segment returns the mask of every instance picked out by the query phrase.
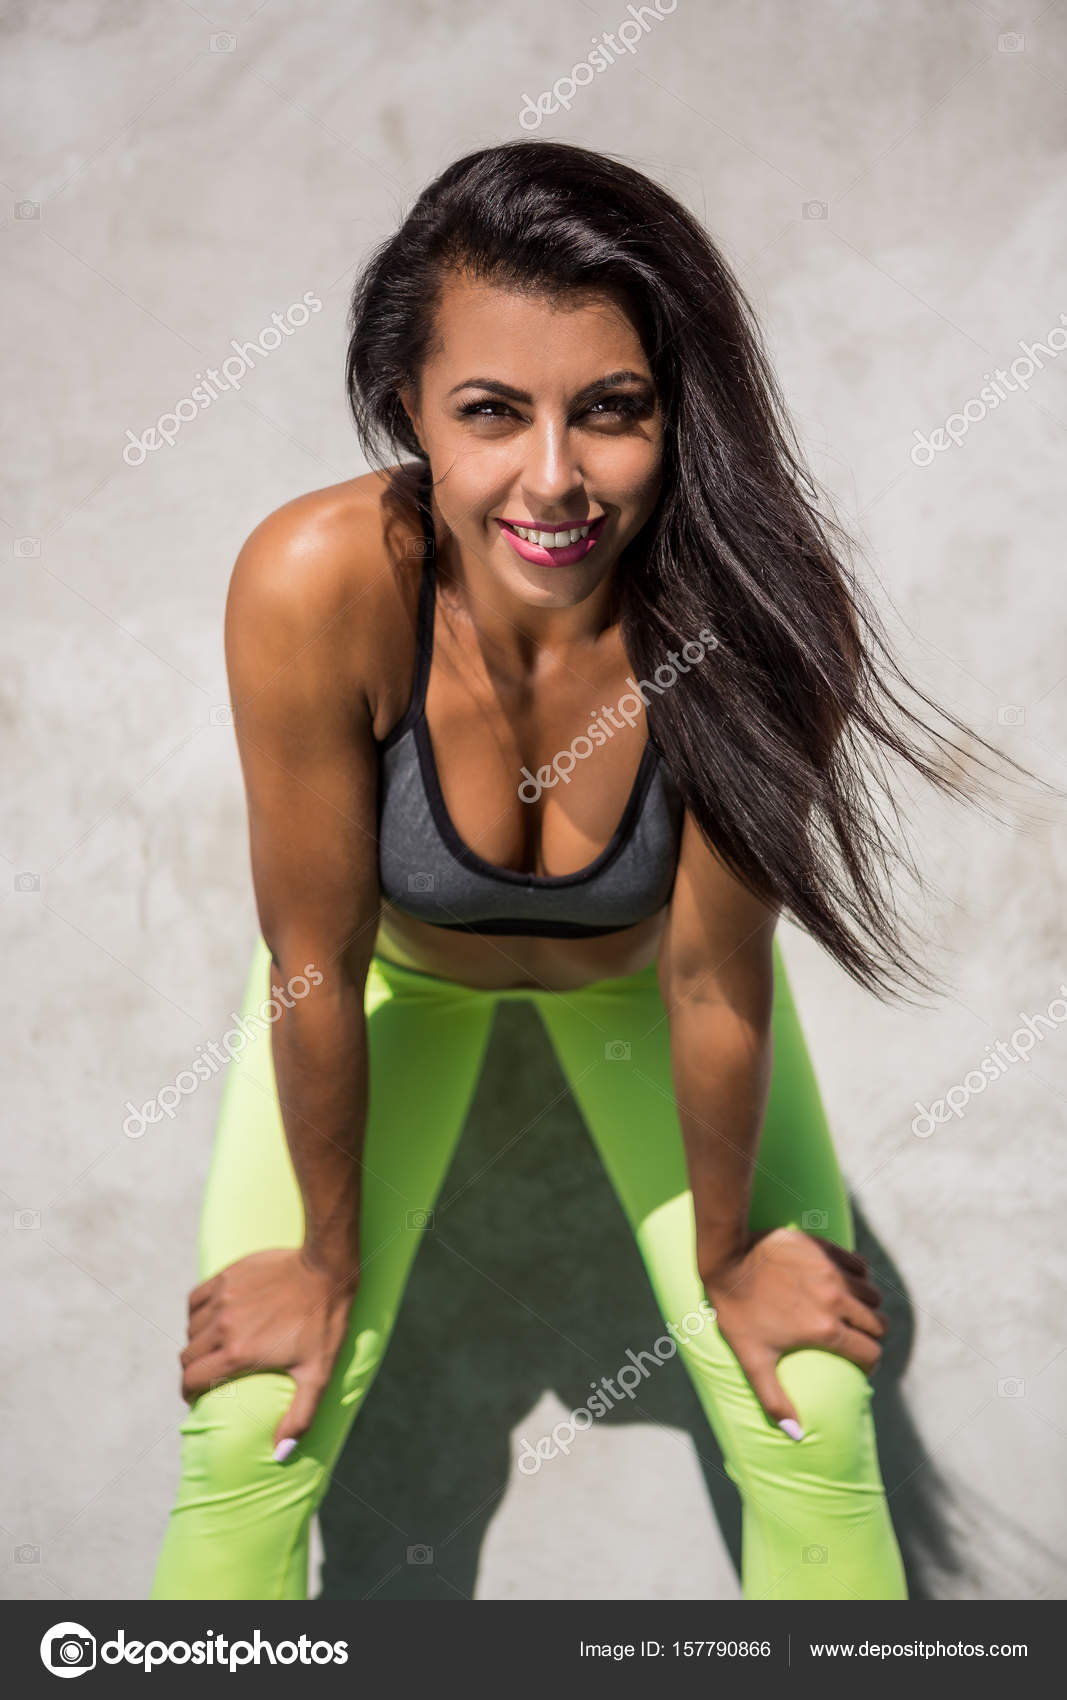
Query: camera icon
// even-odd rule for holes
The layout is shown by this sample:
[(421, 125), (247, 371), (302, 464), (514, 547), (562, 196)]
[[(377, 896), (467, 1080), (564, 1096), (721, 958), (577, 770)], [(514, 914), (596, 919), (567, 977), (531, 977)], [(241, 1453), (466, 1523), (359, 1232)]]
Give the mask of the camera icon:
[(828, 1548), (823, 1545), (807, 1545), (802, 1550), (803, 1561), (807, 1563), (826, 1563), (828, 1558)]
[(41, 1654), (43, 1662), (56, 1673), (80, 1674), (96, 1666), (96, 1639), (82, 1624), (64, 1623), (52, 1627), (46, 1634), (41, 1643)]
[(802, 218), (813, 220), (826, 220), (828, 216), (828, 203), (817, 201), (809, 201), (802, 204)]
[(234, 720), (234, 712), (231, 704), (218, 704), (212, 706), (209, 711), (209, 723), (217, 726), (232, 725)]
[(412, 1564), (433, 1564), (433, 1549), (424, 1545), (415, 1545), (407, 1547), (407, 1563)]
[(435, 876), (431, 873), (420, 872), (413, 874), (408, 874), (407, 885), (409, 891), (417, 892), (432, 891), (435, 886)]
[(40, 1546), (24, 1544), (14, 1548), (14, 1562), (22, 1564), (40, 1563)]
[(619, 1041), (607, 1041), (604, 1047), (605, 1060), (628, 1060), (631, 1056), (631, 1046), (629, 1042)]
[(14, 1211), (13, 1219), (15, 1230), (32, 1230), (40, 1227), (40, 1210), (23, 1209)]
[(409, 539), (406, 548), (406, 553), (411, 556), (426, 557), (433, 553), (433, 547), (429, 539), (423, 537), (416, 539)]
[(828, 1226), (828, 1211), (819, 1209), (803, 1211), (801, 1219), (802, 1227), (806, 1232), (825, 1230)]
[(1004, 53), (1019, 53), (1025, 50), (1025, 39), (1022, 34), (1015, 32), (1007, 32), (999, 35), (997, 39), (997, 51)]
[(13, 551), (16, 557), (24, 558), (39, 557), (41, 553), (40, 539), (25, 537), (15, 539), (13, 545)]
[(405, 1215), (405, 1226), (410, 1229), (419, 1230), (432, 1229), (434, 1216), (433, 1210), (416, 1209), (407, 1211)]
[(40, 204), (34, 201), (22, 201), (15, 204), (15, 218), (25, 220), (35, 220), (40, 218)]
[(1015, 726), (1025, 724), (1025, 710), (1023, 706), (1016, 704), (1006, 704), (997, 709), (996, 718), (1001, 725)]
[(998, 1396), (1009, 1397), (1019, 1397), (1024, 1395), (1025, 1384), (1024, 1380), (1016, 1378), (1003, 1378), (997, 1381)]
[(234, 52), (236, 45), (236, 39), (231, 33), (221, 32), (210, 36), (210, 51), (218, 53), (225, 53)]
[(14, 877), (14, 889), (19, 892), (40, 891), (40, 876), (30, 871), (22, 871)]

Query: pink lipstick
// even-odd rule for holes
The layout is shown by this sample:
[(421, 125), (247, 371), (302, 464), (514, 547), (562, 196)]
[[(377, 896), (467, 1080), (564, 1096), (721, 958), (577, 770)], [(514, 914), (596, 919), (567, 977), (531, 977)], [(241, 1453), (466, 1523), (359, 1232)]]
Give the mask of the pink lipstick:
[[(582, 560), (594, 548), (608, 516), (602, 514), (594, 521), (560, 522), (535, 526), (519, 521), (496, 520), (501, 531), (515, 551), (524, 559), (542, 566), (567, 566)], [(525, 531), (535, 531), (541, 534), (561, 532), (566, 533), (589, 526), (586, 536), (558, 547), (549, 546), (518, 535), (514, 528), (517, 524)]]

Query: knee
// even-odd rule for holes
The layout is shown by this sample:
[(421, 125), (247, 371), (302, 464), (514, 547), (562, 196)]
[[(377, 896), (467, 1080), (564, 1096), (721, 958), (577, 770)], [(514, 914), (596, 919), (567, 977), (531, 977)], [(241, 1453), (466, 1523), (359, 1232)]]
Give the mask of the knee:
[(234, 1379), (208, 1391), (195, 1400), (180, 1427), (182, 1438), (182, 1496), (216, 1498), (237, 1495), (262, 1482), (265, 1474), (282, 1469), (273, 1459), (274, 1433), (280, 1419), (292, 1401), (295, 1389), (291, 1377), (280, 1373), (266, 1372)]
[(874, 1433), (869, 1411), (873, 1388), (867, 1374), (854, 1362), (828, 1351), (814, 1348), (787, 1353), (777, 1365), (778, 1378), (797, 1411), (805, 1438), (799, 1443), (788, 1440), (803, 1467), (828, 1482), (855, 1483), (869, 1479), (875, 1467)]
[(298, 1493), (306, 1493), (332, 1467), (347, 1432), (381, 1364), (388, 1336), (387, 1326), (362, 1326), (353, 1342), (338, 1356), (330, 1382), (320, 1398), (312, 1424), (284, 1465), (274, 1459), (274, 1436), (279, 1423), (293, 1402), (297, 1386), (290, 1375), (272, 1371), (237, 1377), (214, 1387), (194, 1401), (182, 1423), (182, 1499), (235, 1498), (251, 1491), (260, 1495), (269, 1485), (285, 1491), (294, 1484)]

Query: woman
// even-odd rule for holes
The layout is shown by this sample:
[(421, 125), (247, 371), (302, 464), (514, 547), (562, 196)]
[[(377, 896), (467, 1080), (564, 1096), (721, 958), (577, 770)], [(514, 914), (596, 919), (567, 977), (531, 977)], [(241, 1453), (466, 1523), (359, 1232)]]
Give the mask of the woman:
[(784, 909), (866, 987), (885, 992), (896, 976), (928, 986), (877, 878), (893, 855), (861, 772), (861, 733), (961, 797), (965, 782), (935, 764), (883, 713), (878, 630), (817, 511), (741, 290), (700, 225), (662, 189), (626, 165), (566, 144), (524, 141), (478, 151), (447, 168), (366, 266), (352, 301), (348, 389), (370, 474), (289, 502), (255, 529), (237, 559), (226, 610), (227, 661), (247, 798), (260, 930), (244, 997), (246, 1017), (275, 995), (273, 1027), (229, 1067), (206, 1194), (183, 1368), (182, 1475), (151, 1598), (306, 1598), (310, 1520), (388, 1344), (409, 1272), (475, 1091), (495, 1004), (519, 997), (535, 1003), (606, 1168), (742, 1502), (745, 1598), (906, 1599), (906, 1583), (878, 1464), (869, 1400), (888, 1325), (863, 1258), (774, 931)]

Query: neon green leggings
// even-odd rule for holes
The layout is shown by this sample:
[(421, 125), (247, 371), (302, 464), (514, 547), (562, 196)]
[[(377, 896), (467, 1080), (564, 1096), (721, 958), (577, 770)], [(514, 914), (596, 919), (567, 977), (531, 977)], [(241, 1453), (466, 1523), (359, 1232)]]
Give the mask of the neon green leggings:
[[(906, 1599), (906, 1581), (880, 1474), (870, 1403), (873, 1386), (861, 1368), (829, 1351), (803, 1348), (780, 1359), (778, 1375), (800, 1415), (805, 1438), (795, 1442), (767, 1418), (708, 1310), (696, 1267), (693, 1207), (673, 1091), (668, 1024), (654, 966), (632, 976), (603, 980), (566, 994), (526, 988), (484, 992), (397, 966), (375, 956), (366, 983), (369, 1080), (361, 1234), (362, 1279), (351, 1308), (349, 1332), (311, 1426), (286, 1464), (272, 1460), (273, 1431), (295, 1392), (290, 1376), (264, 1371), (225, 1382), (194, 1400), (182, 1425), (181, 1476), (149, 1597), (155, 1599), (307, 1599), (310, 1526), (344, 1442), (382, 1361), (421, 1237), (420, 1224), (438, 1196), (474, 1096), (498, 999), (530, 998), (535, 1005), (636, 1240), (656, 1298), (742, 1501), (742, 1594), (745, 1599)], [(250, 1252), (303, 1242), (303, 1209), (280, 1117), (268, 1029), (228, 1064), (200, 1226), (198, 1281)], [(773, 1073), (749, 1217), (752, 1229), (804, 1225), (853, 1250), (850, 1208), (776, 938)], [(248, 1016), (269, 997), (269, 951), (258, 938), (242, 1007)]]

